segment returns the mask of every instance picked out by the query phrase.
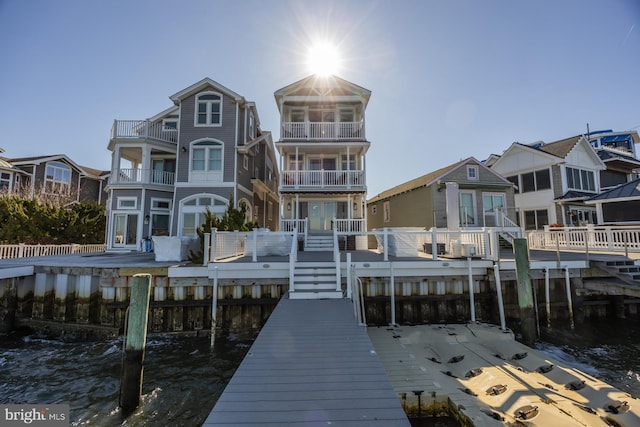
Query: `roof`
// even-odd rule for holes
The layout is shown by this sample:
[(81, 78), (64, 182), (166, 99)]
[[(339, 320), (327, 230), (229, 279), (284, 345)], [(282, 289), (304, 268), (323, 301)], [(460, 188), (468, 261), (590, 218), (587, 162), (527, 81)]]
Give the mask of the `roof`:
[(212, 86), (217, 90), (232, 98), (236, 101), (241, 101), (245, 99), (242, 96), (233, 91), (208, 77), (205, 78), (182, 90), (171, 96), (170, 95), (170, 99), (177, 105), (185, 98), (199, 91), (208, 86)]
[(585, 200), (590, 198), (593, 197), (593, 193), (577, 191), (573, 190), (570, 190), (561, 196), (554, 199), (554, 201), (560, 201), (581, 200)]
[(102, 177), (106, 175), (110, 174), (110, 171), (105, 171), (88, 167), (84, 166), (81, 166), (82, 170), (88, 175), (94, 176), (97, 177)]
[(640, 178), (639, 178), (624, 184), (622, 184), (612, 189), (599, 194), (593, 197), (588, 200), (590, 202), (594, 202), (598, 201), (602, 202), (619, 201), (619, 199), (631, 199), (640, 198)]
[(374, 202), (407, 192), (417, 188), (430, 185), (445, 177), (449, 173), (458, 168), (469, 163), (475, 163), (503, 180), (507, 186), (513, 185), (503, 177), (484, 165), (484, 164), (473, 157), (468, 158), (460, 161), (409, 181), (382, 192), (368, 201), (368, 202)]
[[(274, 92), (274, 96), (280, 109), (279, 98), (299, 91), (303, 89), (307, 89), (315, 91), (315, 96), (323, 96), (317, 89), (343, 89), (347, 95), (345, 95), (359, 98), (365, 108), (371, 96), (371, 91), (334, 75), (323, 77), (316, 75), (311, 75), (284, 87)], [(330, 93), (328, 96), (332, 96)]]
[(554, 155), (561, 158), (565, 158), (580, 140), (584, 136), (580, 135), (549, 143), (541, 145), (537, 147), (538, 150)]
[(55, 154), (53, 155), (37, 156), (17, 158), (5, 158), (6, 161), (11, 162), (14, 166), (27, 165), (39, 165), (46, 162), (63, 160), (80, 172), (89, 175), (100, 176), (105, 174), (105, 171), (101, 171), (96, 169), (84, 167), (79, 165), (65, 155), (63, 154)]

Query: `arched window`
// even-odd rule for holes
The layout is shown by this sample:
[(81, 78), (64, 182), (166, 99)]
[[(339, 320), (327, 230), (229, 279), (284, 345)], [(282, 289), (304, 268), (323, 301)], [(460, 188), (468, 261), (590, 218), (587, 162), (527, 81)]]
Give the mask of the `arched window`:
[(226, 210), (228, 205), (228, 200), (216, 195), (202, 193), (183, 199), (180, 203), (180, 223), (179, 234), (183, 236), (193, 236), (197, 235), (196, 229), (204, 223), (205, 213), (208, 208), (211, 213), (221, 218)]
[(223, 181), (223, 143), (211, 140), (204, 140), (202, 141), (191, 143), (190, 164), (191, 181)]
[(196, 96), (195, 122), (195, 126), (222, 126), (222, 95), (214, 92), (205, 92)]

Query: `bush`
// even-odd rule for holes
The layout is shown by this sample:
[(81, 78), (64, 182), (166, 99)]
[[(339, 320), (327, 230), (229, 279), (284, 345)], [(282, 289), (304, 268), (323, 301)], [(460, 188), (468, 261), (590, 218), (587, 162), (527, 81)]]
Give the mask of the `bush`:
[(104, 242), (104, 232), (106, 224), (105, 207), (96, 203), (77, 203), (66, 207), (43, 201), (39, 201), (13, 196), (0, 196), (0, 244), (69, 244), (74, 243), (83, 244)]

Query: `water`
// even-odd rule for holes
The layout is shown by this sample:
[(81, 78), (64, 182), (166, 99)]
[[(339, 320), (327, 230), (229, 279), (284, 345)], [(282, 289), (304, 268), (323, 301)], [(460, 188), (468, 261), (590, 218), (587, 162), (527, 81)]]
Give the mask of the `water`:
[(200, 426), (209, 414), (215, 402), (234, 373), (251, 343), (237, 341), (232, 338), (218, 341), (212, 353), (209, 338), (167, 336), (149, 338), (146, 351), (141, 406), (125, 421), (118, 407), (122, 341), (117, 339), (80, 343), (33, 337), (27, 337), (18, 341), (0, 342), (0, 403), (41, 403), (45, 404), (70, 403), (70, 417), (72, 426)]
[[(124, 422), (118, 407), (121, 354), (121, 339), (78, 343), (31, 336), (19, 340), (0, 342), (0, 403), (69, 403), (71, 408), (71, 426), (198, 426), (202, 424), (246, 353), (251, 343), (230, 338), (216, 342), (215, 352), (210, 351), (208, 338), (169, 336), (155, 336), (149, 338), (146, 354), (142, 402), (138, 410)], [(537, 344), (537, 348), (562, 362), (603, 380), (635, 397), (640, 397), (640, 336), (640, 321), (603, 319), (588, 321), (572, 330), (559, 322), (552, 329), (542, 329), (543, 340)]]

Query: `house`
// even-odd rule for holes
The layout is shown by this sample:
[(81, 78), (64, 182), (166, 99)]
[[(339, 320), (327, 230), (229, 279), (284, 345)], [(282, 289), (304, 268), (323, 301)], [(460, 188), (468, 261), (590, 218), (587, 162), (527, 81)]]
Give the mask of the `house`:
[(640, 162), (637, 158), (635, 146), (640, 142), (640, 137), (637, 131), (615, 132), (611, 130), (605, 130), (603, 131), (591, 132), (584, 136), (594, 148), (600, 158), (605, 164), (606, 168), (600, 172), (600, 179), (601, 191), (606, 191), (620, 185), (625, 184), (636, 179), (640, 170)]
[(114, 120), (108, 148), (112, 153), (111, 179), (108, 188), (110, 198), (108, 208), (107, 249), (141, 249), (143, 240), (151, 236), (167, 235), (176, 236), (195, 236), (206, 211), (222, 216), (232, 201), (235, 208), (244, 205), (247, 210), (247, 221), (256, 223), (261, 227), (277, 230), (279, 209), (277, 193), (278, 171), (271, 133), (261, 130), (256, 104), (210, 78), (205, 78), (169, 97), (174, 105), (145, 120)]
[(585, 204), (586, 200), (600, 193), (601, 181), (607, 179), (607, 166), (585, 135), (580, 135), (546, 144), (542, 142), (527, 145), (515, 142), (500, 156), (492, 156), (486, 163), (491, 169), (504, 176), (516, 186), (515, 202), (517, 223), (526, 230), (541, 229), (546, 225), (558, 224), (566, 226), (587, 224), (596, 224), (596, 207)]
[(109, 176), (108, 172), (78, 165), (67, 156), (62, 154), (17, 158), (0, 157), (0, 188), (11, 194), (19, 194), (30, 198), (41, 197), (52, 197), (61, 198), (65, 203), (84, 202), (94, 202), (105, 204), (107, 199), (105, 190)]
[(274, 94), (280, 115), (280, 139), (275, 144), (280, 156), (281, 179), (279, 189), (282, 211), (280, 229), (286, 231), (297, 231), (308, 238), (305, 242), (306, 248), (310, 248), (309, 242), (316, 236), (330, 234), (334, 228), (341, 232), (361, 232), (366, 230), (365, 202), (366, 198), (366, 182), (365, 157), (370, 145), (365, 132), (365, 111), (371, 94), (369, 90), (335, 76), (322, 77), (313, 75), (277, 90)]
[(640, 224), (640, 177), (625, 184), (620, 185), (591, 198), (584, 203), (595, 207), (597, 216), (597, 224), (602, 225), (635, 225)]
[(368, 229), (375, 229), (387, 227), (417, 227), (429, 229), (433, 227), (456, 230), (462, 227), (493, 227), (503, 224), (501, 215), (515, 219), (514, 198), (514, 187), (512, 183), (473, 157), (465, 159), (396, 186), (382, 192), (367, 202)]

